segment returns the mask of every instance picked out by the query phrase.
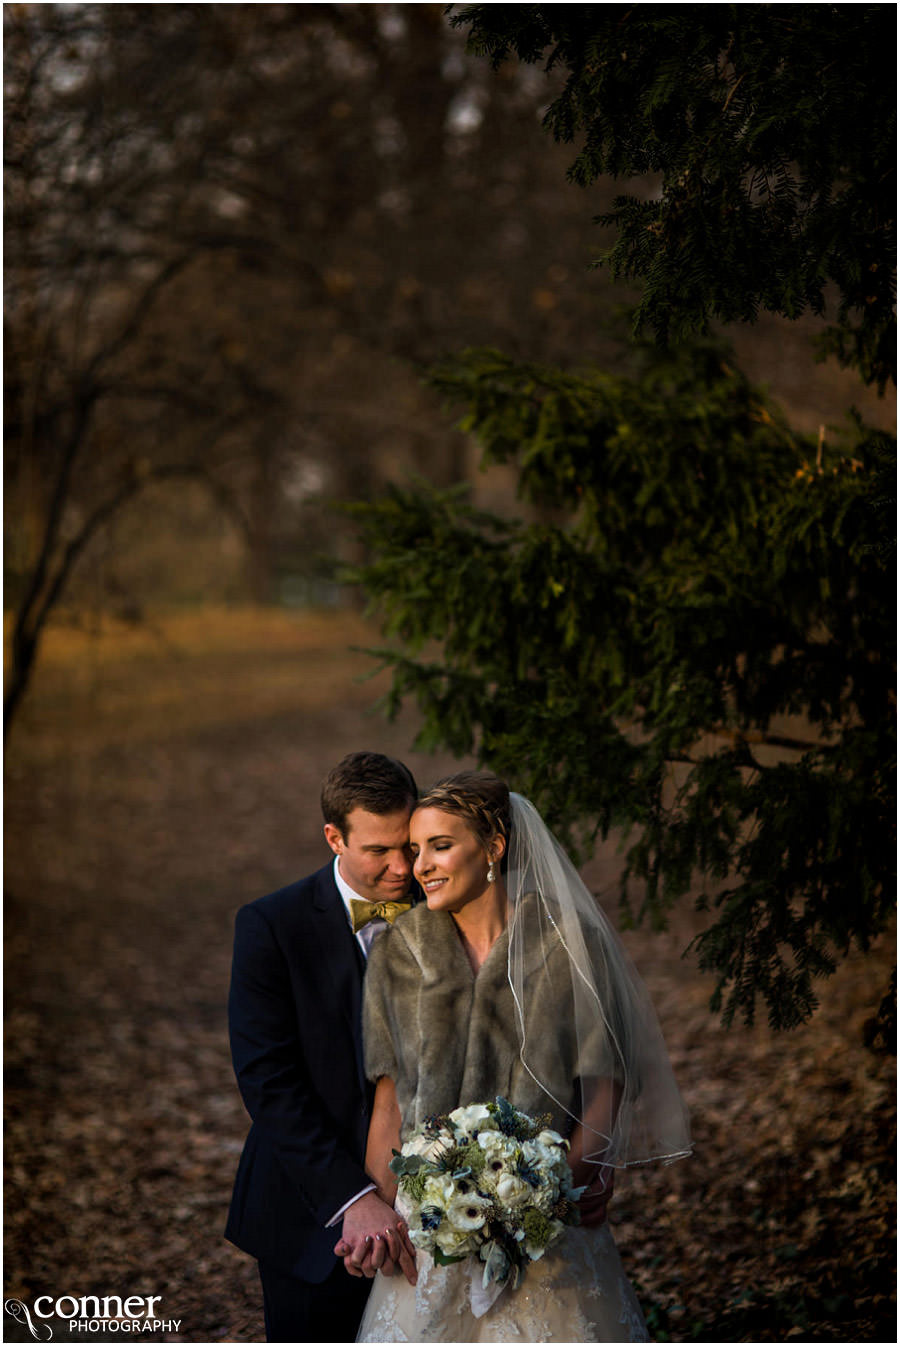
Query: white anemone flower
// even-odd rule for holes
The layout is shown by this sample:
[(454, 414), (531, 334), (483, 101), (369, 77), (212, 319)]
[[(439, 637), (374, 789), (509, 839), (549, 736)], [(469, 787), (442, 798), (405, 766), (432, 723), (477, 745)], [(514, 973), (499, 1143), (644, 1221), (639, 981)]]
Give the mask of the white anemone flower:
[(446, 1218), (455, 1230), (471, 1232), (482, 1228), (491, 1205), (490, 1199), (480, 1196), (475, 1190), (467, 1193), (457, 1192), (452, 1199), (446, 1209)]

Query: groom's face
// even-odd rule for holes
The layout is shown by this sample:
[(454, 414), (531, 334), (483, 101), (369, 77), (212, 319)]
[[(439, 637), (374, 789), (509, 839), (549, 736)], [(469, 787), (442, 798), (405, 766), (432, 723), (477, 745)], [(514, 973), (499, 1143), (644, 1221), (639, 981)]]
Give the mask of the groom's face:
[(344, 880), (359, 896), (373, 902), (401, 900), (409, 890), (412, 873), (412, 859), (409, 847), (409, 822), (411, 809), (378, 816), (359, 807), (348, 812), (344, 832), (331, 824), (325, 824), (325, 835), (329, 845), (339, 857), (339, 869)]

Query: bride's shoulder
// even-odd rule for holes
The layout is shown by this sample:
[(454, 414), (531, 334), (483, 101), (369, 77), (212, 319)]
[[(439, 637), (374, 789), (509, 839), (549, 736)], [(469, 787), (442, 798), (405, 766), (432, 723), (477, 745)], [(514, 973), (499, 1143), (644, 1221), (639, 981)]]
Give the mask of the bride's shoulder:
[(436, 913), (430, 912), (424, 899), (413, 904), (409, 909), (398, 916), (391, 928), (390, 933), (399, 932), (407, 939), (419, 937), (430, 925), (435, 922)]
[(446, 942), (448, 935), (452, 935), (452, 920), (447, 913), (430, 911), (424, 900), (415, 904), (407, 911), (398, 916), (393, 925), (386, 933), (394, 943), (402, 942), (419, 958), (429, 950)]
[(446, 938), (444, 913), (431, 912), (423, 900), (399, 915), (387, 929), (375, 939), (370, 956), (370, 966), (378, 966), (412, 962), (419, 966), (429, 961), (429, 956)]

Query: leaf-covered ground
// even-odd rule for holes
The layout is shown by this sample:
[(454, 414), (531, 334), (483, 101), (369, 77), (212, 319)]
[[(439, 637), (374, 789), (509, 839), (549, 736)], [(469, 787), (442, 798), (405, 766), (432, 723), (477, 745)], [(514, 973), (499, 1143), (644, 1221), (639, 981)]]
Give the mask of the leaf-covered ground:
[[(181, 1326), (152, 1339), (200, 1342), (264, 1340), (255, 1264), (221, 1238), (231, 1183), (247, 1122), (231, 1076), (225, 1018), (233, 914), (240, 904), (325, 862), (316, 800), (322, 775), (345, 751), (370, 746), (406, 757), (423, 784), (456, 764), (410, 753), (411, 719), (389, 726), (367, 711), (380, 684), (357, 681), (370, 663), (348, 647), (373, 639), (356, 619), (253, 613), (200, 613), (159, 622), (148, 631), (56, 631), (6, 750), (6, 1203), (4, 1295), (32, 1303), (35, 1295), (161, 1295), (157, 1312)], [(670, 1168), (634, 1173), (619, 1181), (612, 1217), (626, 1266), (638, 1287), (654, 1337), (676, 1341), (895, 1341), (895, 1059), (862, 1046), (863, 1027), (883, 992), (896, 956), (887, 937), (868, 959), (856, 954), (821, 989), (822, 1007), (811, 1023), (791, 1036), (774, 1038), (764, 1025), (725, 1031), (705, 1008), (710, 988), (682, 953), (695, 928), (687, 911), (667, 934), (627, 933), (629, 948), (650, 986), (693, 1118), (697, 1155)], [(617, 862), (610, 843), (588, 872), (597, 890), (608, 891)], [(7, 1317), (5, 1340), (32, 1339)], [(75, 1335), (60, 1322), (54, 1340)]]

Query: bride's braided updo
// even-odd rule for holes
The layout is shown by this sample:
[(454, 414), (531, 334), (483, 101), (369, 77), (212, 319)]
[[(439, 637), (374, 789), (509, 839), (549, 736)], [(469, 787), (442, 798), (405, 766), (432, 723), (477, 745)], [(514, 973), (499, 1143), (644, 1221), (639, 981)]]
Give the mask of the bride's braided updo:
[[(430, 787), (417, 802), (416, 809), (431, 807), (462, 818), (485, 848), (498, 835), (503, 837), (508, 847), (511, 824), (509, 790), (504, 781), (493, 773), (468, 770), (443, 778)], [(501, 870), (505, 869), (506, 854), (501, 863)]]

